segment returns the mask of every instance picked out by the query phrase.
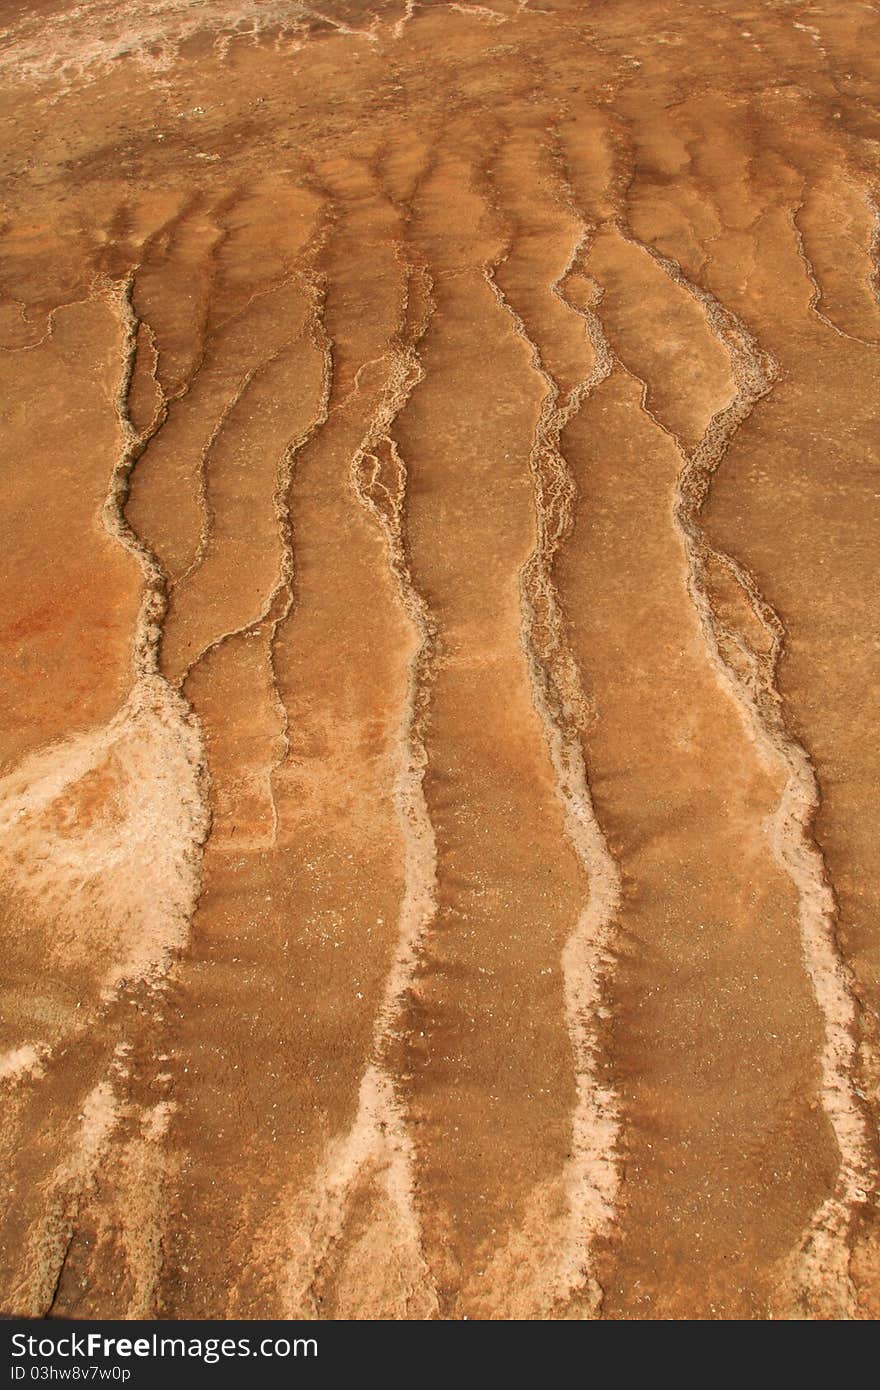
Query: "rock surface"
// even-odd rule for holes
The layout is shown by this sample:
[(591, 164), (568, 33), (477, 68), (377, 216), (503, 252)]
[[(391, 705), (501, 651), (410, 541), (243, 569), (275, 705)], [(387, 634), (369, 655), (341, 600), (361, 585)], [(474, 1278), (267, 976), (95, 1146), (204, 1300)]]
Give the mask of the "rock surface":
[(2, 395), (0, 845), (3, 926), (0, 1310), (69, 1317), (872, 1318), (880, 1313), (878, 1203), (878, 682), (880, 241), (876, 6), (849, 3), (492, 0), (485, 5), (386, 0), (2, 2), (0, 300)]

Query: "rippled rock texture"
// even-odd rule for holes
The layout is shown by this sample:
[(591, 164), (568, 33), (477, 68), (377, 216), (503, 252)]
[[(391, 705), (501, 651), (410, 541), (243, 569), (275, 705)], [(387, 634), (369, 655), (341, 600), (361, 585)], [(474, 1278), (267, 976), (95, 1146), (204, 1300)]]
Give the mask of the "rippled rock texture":
[(460, 1318), (868, 1318), (880, 1313), (878, 1203), (878, 503), (878, 13), (875, 5), (568, 0), (136, 3), (4, 3), (2, 47), (2, 674), (0, 862), (3, 907), (1, 1308), (31, 1315)]

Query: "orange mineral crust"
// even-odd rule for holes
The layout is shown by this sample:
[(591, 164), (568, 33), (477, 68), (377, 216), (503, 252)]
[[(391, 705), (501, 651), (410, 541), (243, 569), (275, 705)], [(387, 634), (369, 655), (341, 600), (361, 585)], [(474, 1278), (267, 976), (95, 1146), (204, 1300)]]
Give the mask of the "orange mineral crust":
[(880, 1315), (880, 867), (878, 693), (880, 277), (880, 12), (869, 4), (644, 0), (328, 0), (320, 7), (279, 0), (0, 0), (0, 560), (0, 890), (3, 969), (0, 985), (0, 1313), (39, 1317), (445, 1319), (871, 1319)]

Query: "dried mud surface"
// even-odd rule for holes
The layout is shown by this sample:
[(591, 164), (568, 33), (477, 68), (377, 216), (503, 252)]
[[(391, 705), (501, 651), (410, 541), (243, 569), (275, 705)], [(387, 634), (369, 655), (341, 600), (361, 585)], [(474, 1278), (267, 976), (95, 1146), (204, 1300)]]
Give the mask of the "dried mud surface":
[(853, 3), (494, 0), (484, 5), (385, 0), (32, 3), (0, 3), (0, 370), (2, 377), (0, 887), (2, 891), (0, 1311), (34, 1316), (408, 1318), (875, 1318), (880, 1310), (878, 1199), (878, 520), (877, 390), (880, 337), (879, 7)]

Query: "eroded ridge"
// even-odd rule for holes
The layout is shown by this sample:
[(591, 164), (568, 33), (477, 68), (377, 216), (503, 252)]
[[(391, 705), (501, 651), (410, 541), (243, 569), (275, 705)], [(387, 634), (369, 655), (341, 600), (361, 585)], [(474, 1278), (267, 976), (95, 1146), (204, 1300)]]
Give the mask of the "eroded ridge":
[[(619, 1182), (616, 1145), (620, 1121), (615, 1095), (599, 1074), (596, 1059), (600, 1048), (599, 1021), (604, 977), (611, 963), (608, 950), (621, 895), (620, 874), (595, 813), (581, 738), (585, 722), (585, 701), (580, 676), (565, 636), (565, 621), (553, 576), (555, 556), (572, 531), (575, 482), (560, 445), (562, 432), (594, 389), (612, 373), (613, 358), (599, 317), (592, 306), (577, 307), (564, 295), (564, 286), (588, 250), (591, 232), (582, 226), (566, 267), (552, 285), (550, 291), (581, 317), (595, 358), (591, 372), (571, 390), (563, 392), (543, 363), (541, 351), (487, 267), (486, 275), (494, 294), (514, 322), (546, 387), (528, 462), (534, 482), (536, 541), (519, 577), (523, 640), (536, 709), (540, 715), (554, 768), (568, 836), (589, 881), (589, 896), (562, 953), (564, 999), (576, 1070), (576, 1101), (572, 1121), (572, 1151), (563, 1170), (561, 1204), (545, 1197), (500, 1258), (509, 1262), (508, 1279), (513, 1281), (512, 1316), (558, 1316), (578, 1294), (588, 1315), (598, 1316), (602, 1295), (593, 1267), (593, 1243), (611, 1228)], [(522, 1240), (546, 1246), (545, 1258), (538, 1264), (520, 1259)], [(561, 1207), (555, 1230), (547, 1230), (547, 1211)]]
[[(186, 702), (159, 672), (158, 655), (167, 604), (167, 579), (158, 560), (131, 527), (124, 514), (132, 471), (167, 416), (167, 401), (162, 399), (150, 424), (140, 433), (132, 424), (128, 406), (140, 325), (132, 304), (133, 275), (106, 290), (118, 312), (121, 334), (121, 370), (114, 401), (122, 442), (100, 518), (107, 532), (137, 560), (145, 584), (132, 642), (132, 688), (123, 706), (105, 727), (89, 731), (26, 757), (0, 784), (0, 831), (4, 881), (29, 917), (49, 928), (48, 957), (54, 970), (93, 973), (95, 956), (101, 963), (93, 997), (31, 1047), (39, 1064), (29, 1067), (31, 1085), (42, 1082), (54, 1050), (63, 1056), (77, 1037), (91, 1037), (123, 996), (160, 990), (188, 936), (200, 889), (201, 853), (209, 828), (206, 761), (200, 725)], [(123, 1070), (99, 1048), (93, 1085), (83, 1101), (74, 1086), (70, 1104), (82, 1108), (78, 1123), (69, 1128), (67, 1155), (57, 1163), (47, 1183), (43, 1207), (29, 1234), (14, 1305), (28, 1316), (46, 1316), (56, 1301), (80, 1211), (92, 1192), (124, 1105)], [(125, 1021), (117, 1018), (115, 1026), (124, 1037)]]
[[(742, 424), (772, 388), (779, 369), (738, 318), (708, 291), (690, 281), (676, 261), (637, 239), (628, 226), (619, 223), (621, 234), (638, 246), (701, 305), (711, 329), (729, 354), (736, 391), (731, 402), (715, 414), (693, 450), (676, 440), (683, 459), (673, 514), (687, 558), (690, 594), (698, 613), (712, 663), (742, 711), (747, 726), (763, 753), (785, 771), (784, 791), (771, 827), (773, 850), (796, 888), (802, 951), (823, 1025), (820, 1097), (839, 1152), (839, 1167), (832, 1191), (814, 1214), (788, 1264), (779, 1310), (783, 1316), (851, 1318), (857, 1314), (856, 1292), (850, 1274), (851, 1244), (858, 1216), (876, 1187), (876, 1173), (865, 1114), (854, 1078), (858, 1061), (856, 994), (850, 972), (836, 939), (837, 909), (823, 856), (812, 829), (820, 803), (819, 781), (808, 752), (787, 724), (777, 676), (786, 636), (782, 620), (759, 591), (752, 575), (735, 558), (712, 547), (699, 520), (715, 473)], [(712, 606), (707, 570), (712, 562), (722, 565), (741, 589), (767, 637), (767, 649), (758, 651), (745, 635), (724, 621)]]
[[(331, 1142), (308, 1190), (296, 1202), (293, 1220), (294, 1250), (286, 1275), (285, 1304), (291, 1316), (318, 1316), (318, 1295), (331, 1255), (344, 1266), (337, 1276), (337, 1315), (426, 1318), (438, 1313), (437, 1293), (423, 1252), (414, 1189), (414, 1150), (393, 1075), (391, 1053), (407, 994), (411, 990), (421, 943), (436, 913), (437, 848), (423, 787), (427, 761), (424, 734), (436, 640), (436, 624), (412, 577), (405, 542), (407, 468), (392, 434), (395, 419), (424, 374), (417, 350), (435, 308), (428, 271), (409, 265), (401, 327), (387, 355), (387, 381), (366, 433), (351, 462), (350, 477), (356, 498), (378, 525), (401, 603), (416, 642), (409, 660), (406, 694), (400, 718), (394, 800), (400, 824), (404, 851), (404, 880), (396, 946), (373, 1025), (371, 1055), (360, 1082), (355, 1116), (348, 1131)], [(371, 1206), (360, 1232), (356, 1231), (352, 1210), (361, 1197)]]
[[(159, 672), (158, 655), (167, 604), (167, 579), (157, 558), (135, 533), (124, 515), (130, 479), (138, 460), (167, 417), (167, 402), (162, 400), (150, 425), (140, 434), (132, 425), (127, 404), (137, 350), (139, 321), (132, 307), (133, 274), (111, 292), (117, 305), (122, 335), (122, 362), (115, 403), (123, 446), (111, 476), (101, 518), (108, 533), (135, 558), (145, 586), (132, 641), (132, 687), (124, 705), (104, 729), (93, 730), (29, 756), (0, 783), (0, 831), (8, 854), (4, 871), (17, 888), (73, 926), (87, 903), (108, 939), (113, 964), (102, 982), (106, 998), (127, 982), (161, 978), (175, 950), (184, 945), (198, 894), (201, 851), (208, 832), (207, 771), (200, 726), (187, 703)], [(102, 794), (113, 794), (114, 813), (86, 819), (71, 827), (78, 803)]]
[[(296, 562), (290, 503), (290, 492), (298, 457), (327, 421), (333, 376), (332, 345), (324, 327), (325, 283), (321, 275), (305, 270), (298, 278), (309, 305), (305, 331), (321, 362), (321, 378), (314, 412), (302, 431), (286, 445), (279, 460), (272, 495), (272, 505), (278, 537), (279, 559), (277, 575), (258, 612), (244, 622), (219, 634), (193, 655), (178, 677), (177, 688), (182, 691), (198, 666), (228, 642), (257, 633), (265, 626), (268, 632), (267, 655), (269, 681), (278, 718), (278, 749), (266, 769), (266, 785), (271, 811), (271, 844), (278, 844), (279, 820), (274, 780), (290, 754), (290, 723), (287, 707), (280, 691), (275, 661), (278, 636), (294, 607)], [(258, 366), (248, 373), (224, 411), (208, 442), (201, 468), (200, 493), (205, 494), (204, 459), (227, 414), (241, 398), (250, 380), (260, 370)], [(195, 568), (207, 549), (211, 515), (206, 500), (202, 500), (203, 524), (196, 557), (182, 579)], [(297, 338), (285, 342), (269, 360), (273, 360), (296, 344)], [(322, 232), (315, 242), (319, 247), (324, 239)]]
[[(799, 215), (803, 207), (802, 203), (790, 210), (790, 218), (798, 254), (811, 287), (810, 310), (823, 324), (838, 336), (866, 347), (880, 348), (880, 340), (865, 338), (847, 331), (838, 324), (822, 309), (823, 291), (812, 262), (807, 251), (799, 220)], [(874, 288), (876, 284), (876, 265), (878, 238), (880, 234), (877, 207), (869, 193), (865, 200), (874, 220), (874, 224), (868, 246), (868, 257), (871, 268), (868, 280)]]
[(306, 277), (306, 286), (312, 305), (308, 329), (312, 342), (322, 361), (322, 377), (315, 414), (301, 434), (286, 447), (278, 472), (273, 497), (273, 506), (277, 522), (281, 554), (277, 583), (268, 599), (265, 611), (269, 624), (268, 659), (271, 687), (279, 716), (280, 732), (278, 753), (267, 770), (267, 781), (272, 813), (273, 843), (278, 842), (279, 822), (274, 779), (290, 755), (290, 722), (287, 707), (280, 690), (276, 665), (276, 649), (280, 631), (290, 615), (295, 601), (295, 573), (296, 565), (290, 505), (290, 490), (298, 456), (327, 421), (332, 383), (332, 347), (323, 325), (324, 286), (318, 277)]
[(873, 190), (866, 195), (866, 202), (874, 220), (874, 225), (869, 247), (869, 260), (871, 268), (869, 279), (875, 299), (880, 305), (880, 196)]

